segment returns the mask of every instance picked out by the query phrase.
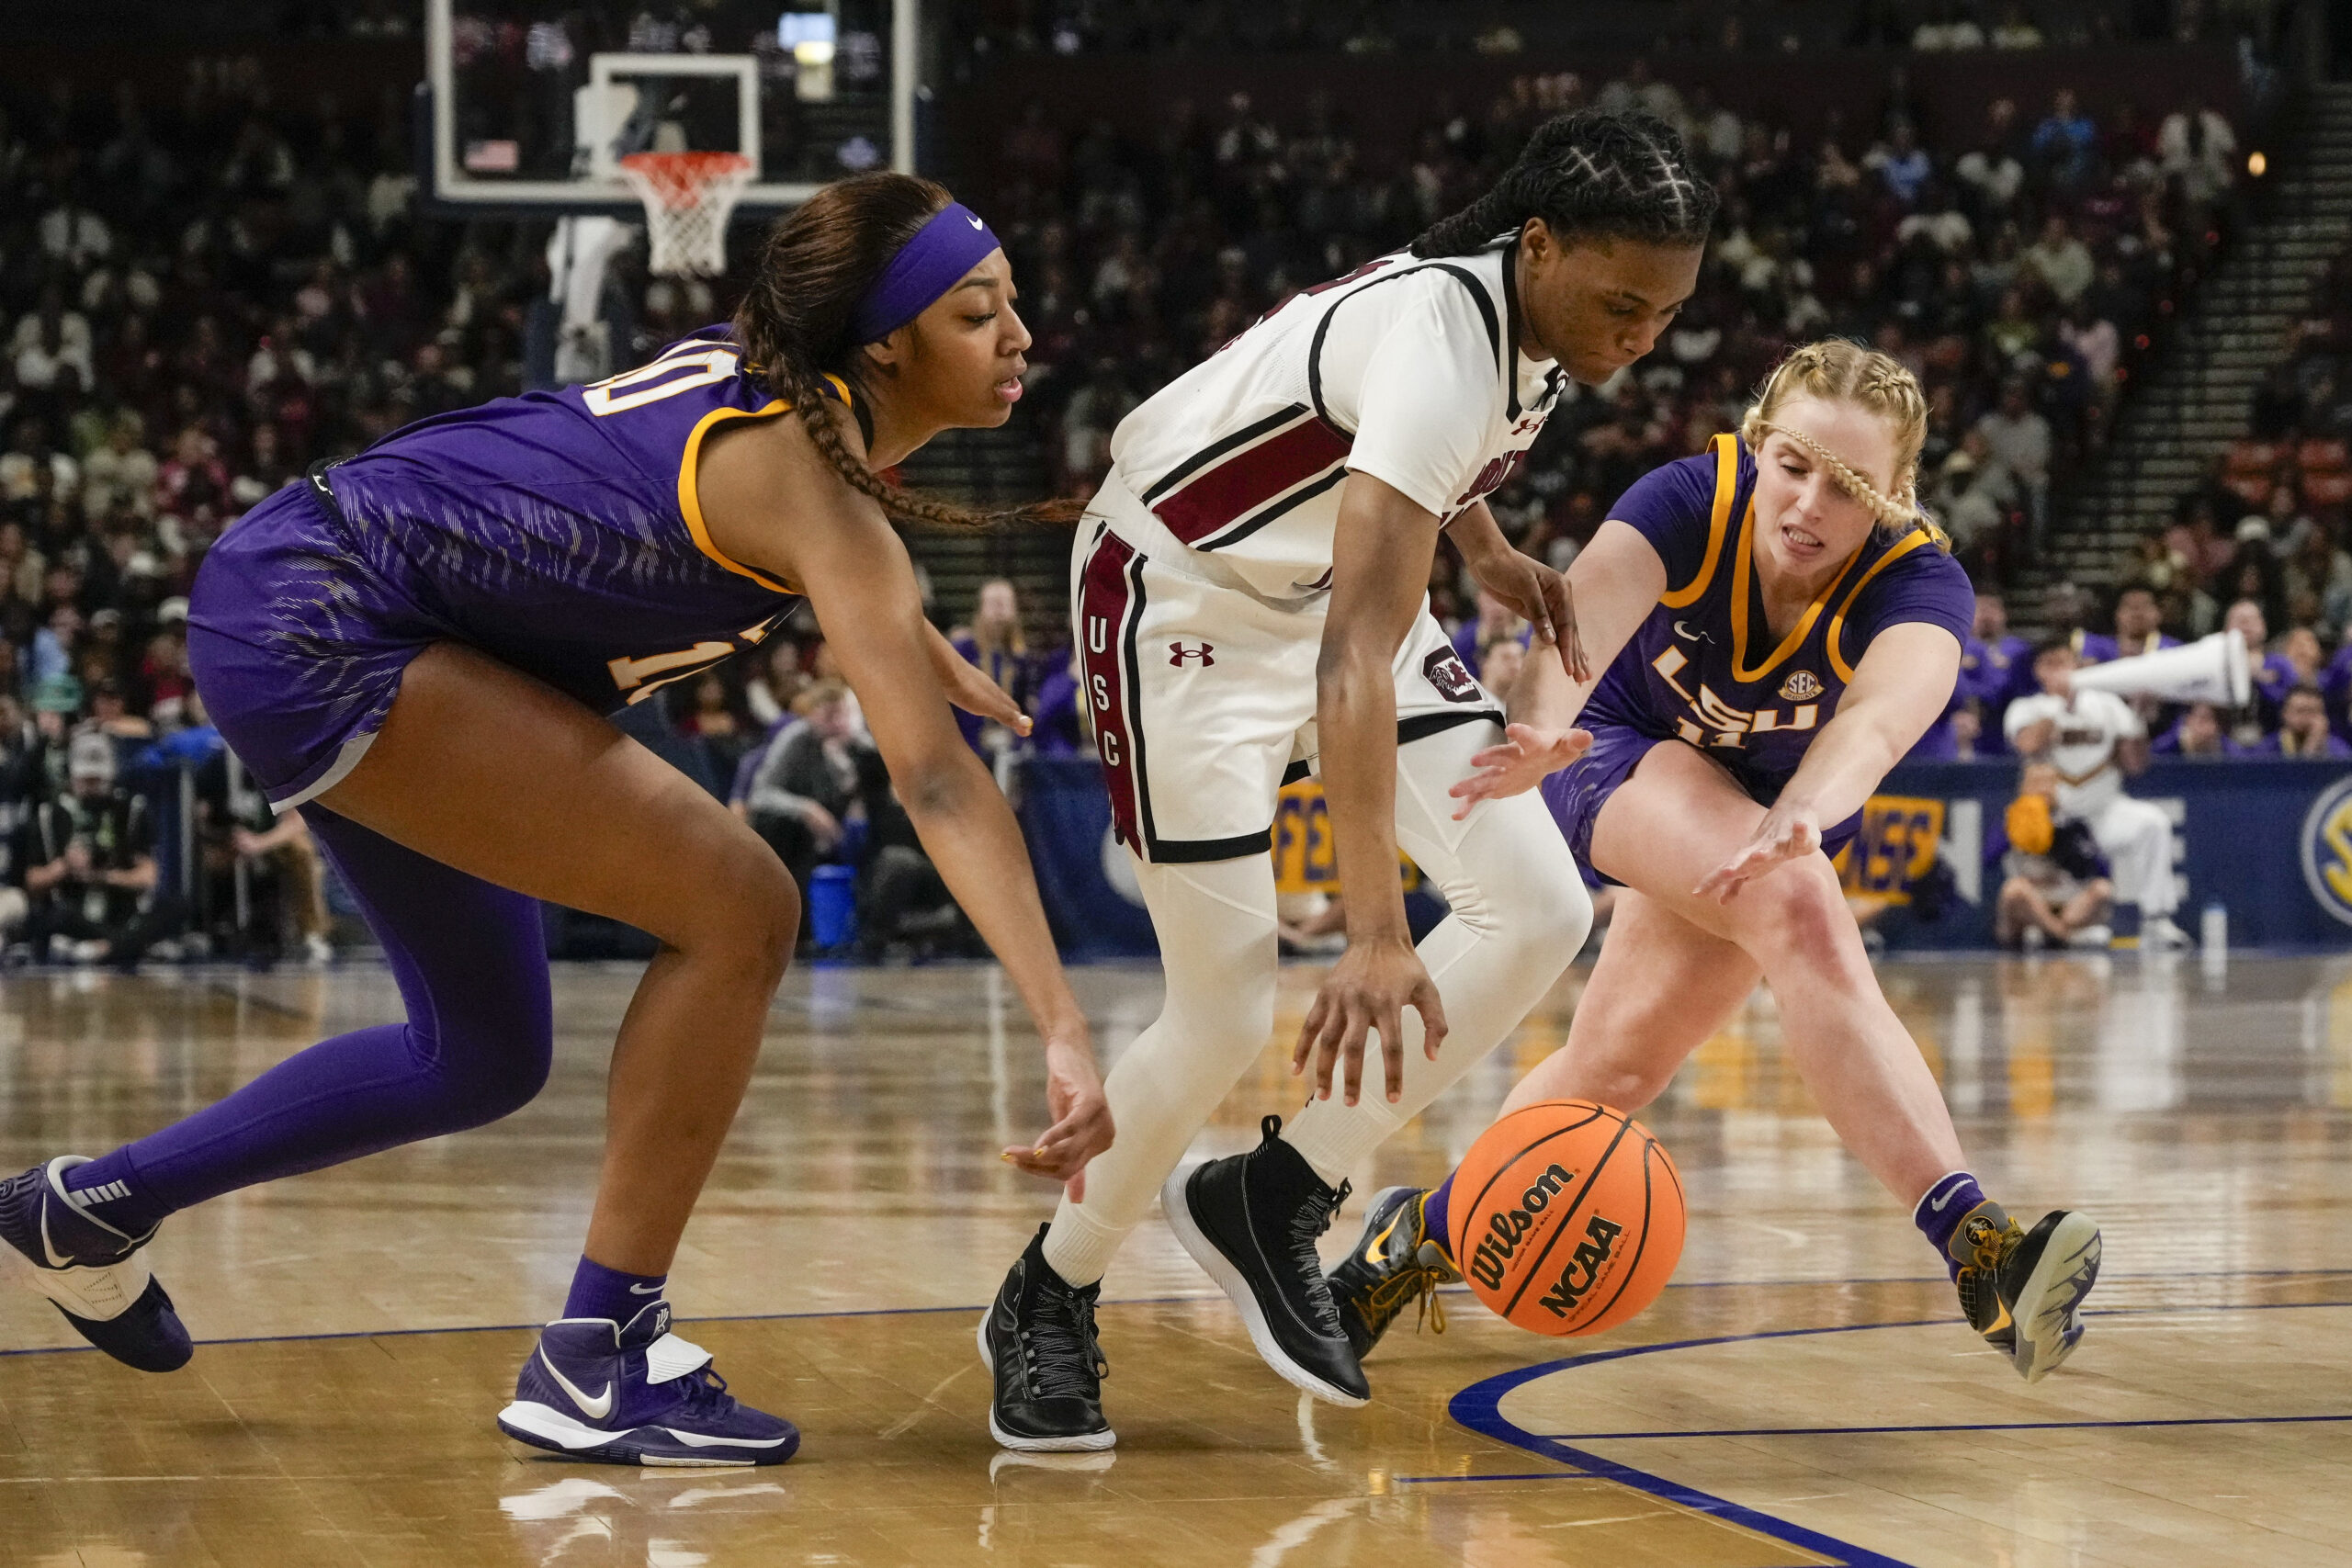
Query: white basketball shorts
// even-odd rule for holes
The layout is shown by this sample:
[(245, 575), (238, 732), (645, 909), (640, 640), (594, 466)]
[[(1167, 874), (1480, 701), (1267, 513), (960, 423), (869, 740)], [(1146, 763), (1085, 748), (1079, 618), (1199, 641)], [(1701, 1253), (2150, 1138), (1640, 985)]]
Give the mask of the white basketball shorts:
[[(1072, 566), (1073, 629), (1080, 645), (1087, 703), (1120, 840), (1152, 863), (1210, 862), (1267, 852), (1280, 788), (1314, 771), (1317, 660), (1329, 593), (1282, 604), (1143, 554), (1097, 516), (1080, 524)], [(1394, 660), (1399, 744), (1468, 723), (1502, 724), (1503, 707), (1472, 677), (1425, 603)]]

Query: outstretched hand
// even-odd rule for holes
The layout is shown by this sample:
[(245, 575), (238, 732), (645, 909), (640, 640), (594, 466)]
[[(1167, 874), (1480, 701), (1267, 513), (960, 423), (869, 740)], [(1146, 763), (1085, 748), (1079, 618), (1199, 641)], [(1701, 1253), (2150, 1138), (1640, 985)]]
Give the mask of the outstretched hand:
[(1046, 1042), (1047, 1102), (1054, 1123), (1029, 1146), (1008, 1146), (1001, 1157), (1025, 1172), (1063, 1182), (1072, 1201), (1084, 1200), (1086, 1163), (1111, 1146), (1116, 1131), (1090, 1043), (1082, 1036), (1073, 1039), (1052, 1038)]
[(1023, 738), (1030, 735), (1034, 723), (1014, 699), (978, 667), (958, 657), (950, 668), (942, 666), (940, 672), (950, 703), (956, 707), (983, 719), (1002, 725)]
[(1513, 547), (1487, 551), (1466, 562), (1476, 583), (1530, 624), (1534, 640), (1542, 646), (1555, 648), (1566, 673), (1577, 682), (1589, 682), (1591, 672), (1577, 623), (1572, 589), (1563, 573)]
[(1464, 819), (1479, 801), (1517, 795), (1537, 786), (1545, 776), (1577, 761), (1592, 744), (1590, 733), (1578, 728), (1558, 732), (1524, 724), (1510, 724), (1506, 728), (1504, 742), (1475, 753), (1471, 763), (1479, 771), (1452, 785), (1448, 795), (1463, 803), (1453, 815), (1455, 820)]
[(1294, 1051), (1292, 1073), (1298, 1077), (1312, 1061), (1317, 1099), (1330, 1098), (1335, 1066), (1340, 1068), (1344, 1103), (1358, 1103), (1368, 1034), (1377, 1033), (1383, 1055), (1385, 1100), (1393, 1103), (1402, 1099), (1404, 1062), (1402, 1014), (1408, 1006), (1421, 1014), (1424, 1055), (1435, 1061), (1448, 1029), (1437, 987), (1409, 942), (1351, 942), (1340, 961), (1326, 976), (1306, 1017)]
[(1770, 809), (1748, 841), (1695, 887), (1692, 896), (1728, 905), (1744, 886), (1779, 865), (1819, 850), (1823, 839), (1816, 815), (1811, 808), (1782, 805)]

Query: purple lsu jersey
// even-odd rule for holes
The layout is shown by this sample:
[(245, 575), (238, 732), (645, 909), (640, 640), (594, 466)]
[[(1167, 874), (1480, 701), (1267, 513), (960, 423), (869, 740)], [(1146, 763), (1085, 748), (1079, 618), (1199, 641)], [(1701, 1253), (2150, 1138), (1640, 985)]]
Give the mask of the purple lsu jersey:
[(722, 421), (777, 416), (787, 408), (744, 371), (741, 348), (716, 328), (673, 345), (652, 363), (600, 382), (503, 400), (418, 422), (266, 499), (227, 530), (207, 556), (191, 592), (188, 657), (213, 721), (281, 810), (324, 794), (358, 763), (392, 706), (409, 662), (436, 641), (466, 643), (602, 712), (635, 702), (763, 640), (793, 604), (793, 586), (727, 557), (711, 538), (698, 502), (695, 473), (703, 441)]
[(1655, 739), (1680, 739), (1722, 762), (1753, 798), (1770, 803), (1794, 772), (1809, 744), (1831, 717), (1871, 639), (1887, 626), (1914, 621), (1941, 626), (1959, 641), (1970, 636), (1974, 594), (1963, 569), (1923, 530), (1889, 539), (1874, 531), (1776, 646), (1771, 642), (1753, 565), (1755, 461), (1736, 434), (1716, 435), (1706, 453), (1665, 465), (1632, 485), (1608, 516), (1634, 527), (1654, 547), (1666, 567), (1668, 591), (1607, 670), (1584, 708), (1588, 727), (1620, 726)]
[(497, 400), (409, 424), (323, 474), (359, 562), (459, 638), (603, 711), (631, 703), (762, 640), (791, 605), (793, 586), (727, 557), (711, 539), (698, 503), (695, 475), (703, 440), (723, 421), (776, 415), (787, 407), (743, 367), (741, 348), (717, 326), (670, 346), (650, 364), (598, 382)]

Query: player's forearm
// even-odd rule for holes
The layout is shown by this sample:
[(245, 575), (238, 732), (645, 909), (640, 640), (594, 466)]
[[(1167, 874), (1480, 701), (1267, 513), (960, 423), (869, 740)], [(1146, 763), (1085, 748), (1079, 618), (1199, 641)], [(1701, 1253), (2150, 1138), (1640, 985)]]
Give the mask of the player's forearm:
[(1825, 828), (1859, 811), (1917, 737), (1901, 737), (1894, 727), (1866, 711), (1840, 712), (1806, 752), (1794, 776), (1781, 793), (1781, 804), (1809, 807)]
[(1083, 1038), (1084, 1020), (1061, 966), (1046, 920), (1026, 847), (1012, 810), (976, 755), (958, 747), (959, 753), (900, 784), (900, 795), (910, 818), (949, 891), (1006, 971), (1042, 1035), (1048, 1039)]
[(1508, 719), (1514, 724), (1523, 724), (1556, 733), (1572, 729), (1605, 664), (1595, 663), (1595, 682), (1580, 683), (1568, 675), (1556, 658), (1531, 657), (1513, 687), (1508, 702)]
[(1408, 934), (1395, 837), (1396, 710), (1394, 680), (1389, 660), (1378, 657), (1367, 639), (1348, 638), (1336, 648), (1327, 645), (1318, 670), (1317, 712), (1320, 773), (1329, 812), (1351, 942), (1399, 938)]

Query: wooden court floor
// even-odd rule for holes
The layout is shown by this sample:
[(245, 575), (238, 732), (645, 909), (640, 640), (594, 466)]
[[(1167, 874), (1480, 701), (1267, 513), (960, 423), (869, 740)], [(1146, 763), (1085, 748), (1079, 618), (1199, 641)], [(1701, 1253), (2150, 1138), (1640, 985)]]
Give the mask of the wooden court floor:
[[(1111, 1270), (1102, 1316), (1115, 1452), (1022, 1459), (990, 1444), (971, 1323), (1051, 1199), (992, 1155), (1041, 1123), (1034, 1042), (989, 970), (799, 971), (786, 984), (757, 1081), (676, 1267), (673, 1300), (739, 1393), (802, 1425), (802, 1456), (773, 1471), (639, 1472), (524, 1457), (492, 1427), (538, 1321), (558, 1309), (583, 1224), (598, 1144), (604, 1055), (633, 976), (619, 966), (560, 972), (557, 1076), (537, 1104), (500, 1125), (235, 1196), (172, 1220), (151, 1254), (201, 1344), (189, 1369), (149, 1378), (88, 1352), (40, 1300), (0, 1295), (0, 1563), (44, 1568), (315, 1564), (674, 1568), (745, 1564), (1472, 1565), (2352, 1565), (2352, 960), (2098, 960), (1893, 965), (1886, 984), (1941, 1077), (1986, 1185), (2019, 1211), (2066, 1201), (2100, 1216), (2109, 1244), (2092, 1335), (2068, 1369), (2029, 1390), (1960, 1325), (1950, 1290), (1902, 1213), (1840, 1151), (1782, 1064), (1768, 997), (1698, 1055), (1646, 1119), (1677, 1156), (1693, 1202), (1690, 1242), (1674, 1287), (1634, 1325), (1595, 1340), (1544, 1340), (1504, 1327), (1456, 1293), (1443, 1335), (1400, 1326), (1369, 1363), (1375, 1400), (1360, 1412), (1306, 1404), (1255, 1360), (1235, 1316), (1153, 1219)], [(389, 979), (364, 964), (323, 972), (0, 977), (0, 1166), (104, 1147), (205, 1102), (320, 1034), (393, 1016)], [(1442, 1173), (1524, 1066), (1560, 1040), (1581, 971), (1499, 1053), (1359, 1173), (1356, 1191)], [(1109, 1054), (1156, 1011), (1156, 969), (1106, 965), (1079, 979)], [(1229, 1152), (1296, 1097), (1272, 1048), (1198, 1145)], [(1314, 976), (1286, 975), (1290, 1028)]]

